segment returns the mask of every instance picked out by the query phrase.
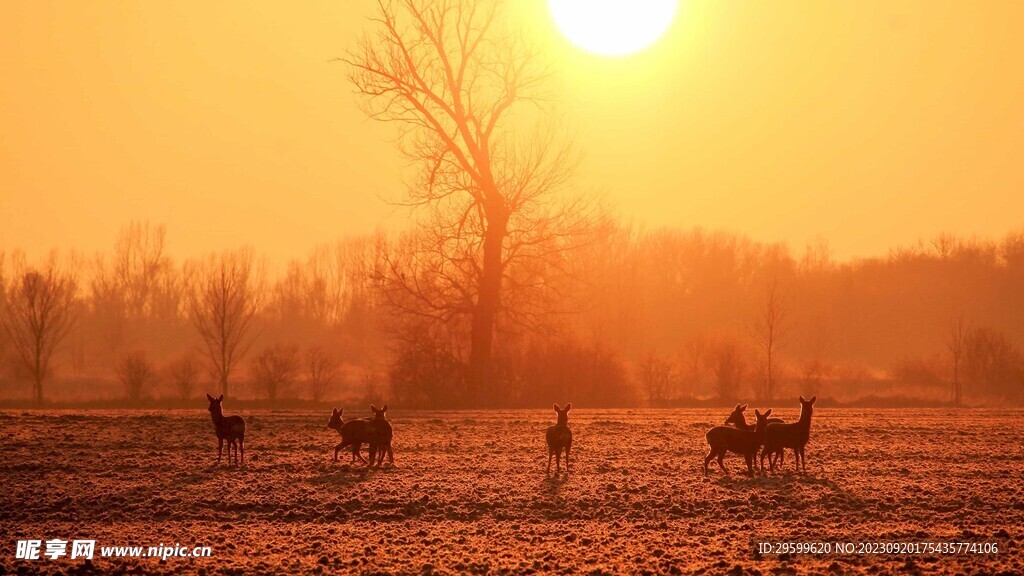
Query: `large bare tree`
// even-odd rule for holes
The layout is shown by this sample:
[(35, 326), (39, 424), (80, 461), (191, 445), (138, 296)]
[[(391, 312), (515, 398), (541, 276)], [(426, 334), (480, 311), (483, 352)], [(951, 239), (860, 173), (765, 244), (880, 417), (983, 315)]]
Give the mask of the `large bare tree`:
[(5, 288), (6, 301), (3, 309), (2, 324), (21, 362), (33, 380), (33, 397), (38, 404), (43, 402), (43, 383), (49, 373), (51, 360), (55, 351), (71, 330), (73, 323), (78, 289), (76, 276), (73, 266), (62, 266), (54, 253), (41, 267), (28, 267), (22, 258), (15, 258), (13, 275)]
[(543, 90), (548, 71), (536, 49), (526, 44), (504, 19), (502, 0), (380, 0), (374, 29), (346, 59), (351, 66), (351, 77), (372, 119), (399, 124), (401, 149), (418, 171), (410, 183), (406, 204), (423, 208), (419, 232), (408, 260), (386, 257), (381, 276), (394, 301), (407, 311), (442, 322), (464, 319), (468, 325), (470, 402), (479, 401), (490, 377), (496, 321), (502, 313), (512, 322), (529, 323), (538, 316), (504, 297), (507, 288), (538, 288), (541, 294), (549, 285), (530, 265), (545, 266), (567, 249), (572, 222), (580, 222), (581, 205), (557, 195), (571, 175), (574, 162), (568, 146), (559, 143)]
[(255, 262), (253, 251), (247, 248), (213, 255), (204, 260), (192, 263), (186, 271), (190, 285), (188, 307), (190, 319), (204, 342), (203, 351), (209, 363), (210, 373), (225, 396), (229, 396), (229, 379), (232, 373), (253, 342), (254, 319), (262, 305), (265, 294), (265, 273), (262, 266)]

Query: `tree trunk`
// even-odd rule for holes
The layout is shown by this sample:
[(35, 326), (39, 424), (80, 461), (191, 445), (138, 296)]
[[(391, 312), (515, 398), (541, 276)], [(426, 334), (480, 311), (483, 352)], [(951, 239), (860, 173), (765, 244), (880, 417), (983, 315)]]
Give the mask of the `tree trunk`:
[(502, 261), (503, 244), (507, 231), (507, 215), (502, 214), (488, 218), (489, 225), (485, 235), (483, 247), (483, 261), (477, 301), (473, 311), (470, 350), (468, 382), (468, 401), (471, 405), (480, 406), (484, 404), (490, 390), (492, 371), (491, 362), (495, 319), (500, 307), (500, 296), (503, 270)]
[(36, 376), (34, 384), (34, 399), (36, 404), (43, 404), (43, 396), (42, 379)]

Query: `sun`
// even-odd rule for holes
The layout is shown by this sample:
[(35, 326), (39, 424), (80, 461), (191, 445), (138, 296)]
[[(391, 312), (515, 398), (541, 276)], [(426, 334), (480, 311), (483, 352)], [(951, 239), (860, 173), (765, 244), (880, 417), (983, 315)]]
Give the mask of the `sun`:
[(677, 9), (678, 0), (549, 0), (549, 8), (556, 26), (572, 43), (588, 51), (605, 56), (622, 56), (637, 52), (654, 44), (667, 30), (671, 24)]

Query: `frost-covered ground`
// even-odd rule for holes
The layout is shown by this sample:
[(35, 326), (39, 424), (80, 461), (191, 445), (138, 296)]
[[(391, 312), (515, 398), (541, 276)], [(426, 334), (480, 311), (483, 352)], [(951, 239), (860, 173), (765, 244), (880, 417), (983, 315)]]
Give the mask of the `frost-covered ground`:
[[(733, 475), (701, 474), (705, 430), (723, 421), (729, 410), (572, 410), (569, 420), (575, 435), (573, 472), (554, 478), (545, 477), (544, 429), (555, 420), (551, 411), (392, 412), (396, 466), (375, 471), (330, 461), (338, 435), (325, 427), (329, 412), (248, 412), (246, 467), (214, 466), (216, 443), (205, 402), (189, 412), (0, 412), (0, 573), (114, 572), (211, 574), (276, 573), (708, 573), (1024, 573), (1024, 411), (816, 409), (807, 455), (808, 473), (794, 475), (790, 453), (783, 473), (753, 478), (741, 474), (742, 458), (732, 455), (726, 462)], [(998, 542), (999, 555), (756, 556), (752, 542), (757, 541), (947, 541)], [(212, 558), (172, 559), (15, 560), (17, 539), (95, 539), (98, 546), (209, 545)], [(799, 408), (774, 406), (776, 415), (795, 421)]]

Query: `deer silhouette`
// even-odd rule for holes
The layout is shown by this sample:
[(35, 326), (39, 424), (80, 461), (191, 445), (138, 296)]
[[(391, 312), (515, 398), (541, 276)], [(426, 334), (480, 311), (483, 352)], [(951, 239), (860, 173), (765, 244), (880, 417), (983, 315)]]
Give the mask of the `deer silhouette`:
[(552, 457), (556, 458), (556, 474), (560, 471), (561, 453), (565, 452), (566, 471), (570, 470), (570, 451), (572, 444), (572, 433), (568, 426), (568, 412), (571, 410), (572, 404), (568, 403), (563, 410), (556, 404), (552, 405), (557, 415), (557, 423), (547, 429), (546, 434), (549, 456), (546, 473), (550, 475), (550, 466)]
[(244, 445), (245, 423), (243, 418), (237, 415), (223, 416), (222, 404), (224, 397), (222, 393), (217, 399), (208, 394), (209, 408), (218, 441), (218, 465), (221, 460), (224, 442), (228, 440), (228, 461), (231, 462), (232, 449), (234, 447), (235, 463), (240, 464), (244, 459)]
[(709, 452), (704, 461), (703, 467), (705, 476), (708, 471), (708, 464), (716, 457), (720, 467), (724, 473), (728, 474), (723, 461), (727, 452), (733, 452), (744, 456), (748, 473), (754, 475), (753, 465), (759, 450), (764, 441), (764, 437), (768, 418), (773, 410), (769, 409), (764, 414), (755, 409), (756, 422), (754, 431), (724, 425), (714, 427), (706, 433), (706, 439), (709, 445)]
[(806, 472), (805, 447), (809, 439), (809, 433), (814, 404), (817, 396), (813, 396), (809, 401), (800, 396), (801, 410), (799, 420), (794, 423), (784, 424), (774, 423), (767, 426), (763, 451), (760, 460), (762, 470), (766, 454), (769, 458), (770, 471), (774, 471), (777, 456), (780, 465), (785, 448), (792, 448), (794, 452), (795, 464), (798, 472), (802, 464)]
[[(754, 430), (755, 425), (746, 423), (744, 413), (748, 405), (744, 404), (743, 405), (737, 404), (730, 416), (724, 421), (725, 426), (731, 424), (742, 430)], [(767, 424), (778, 423), (784, 423), (784, 420), (780, 418), (767, 418)]]
[(373, 418), (369, 420), (369, 433), (373, 440), (370, 449), (370, 462), (373, 463), (375, 455), (377, 460), (376, 464), (378, 467), (382, 465), (385, 454), (389, 457), (389, 463), (394, 464), (392, 447), (393, 427), (386, 417), (386, 413), (389, 405), (385, 404), (379, 409), (372, 404), (370, 406), (371, 410), (374, 414)]
[[(348, 448), (352, 453), (351, 463), (355, 462), (357, 458), (364, 464), (370, 464), (360, 453), (362, 444), (367, 443), (372, 445), (369, 430), (369, 422), (365, 419), (356, 419), (345, 422), (342, 417), (343, 409), (334, 408), (330, 419), (328, 423), (327, 428), (336, 430), (343, 440), (335, 447), (334, 456), (334, 461), (338, 462), (338, 453)], [(371, 446), (371, 459), (374, 452)]]

